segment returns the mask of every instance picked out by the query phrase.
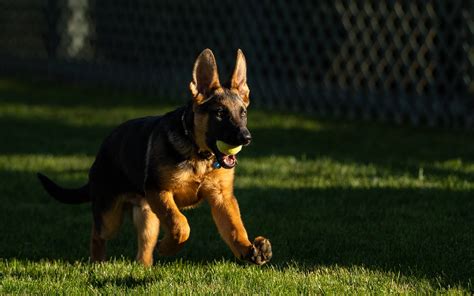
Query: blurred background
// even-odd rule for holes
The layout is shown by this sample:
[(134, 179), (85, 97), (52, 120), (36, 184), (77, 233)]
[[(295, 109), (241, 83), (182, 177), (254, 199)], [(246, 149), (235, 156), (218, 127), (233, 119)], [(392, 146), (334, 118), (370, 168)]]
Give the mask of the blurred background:
[(260, 107), (313, 113), (323, 117), (354, 118), (428, 126), (469, 127), (474, 126), (474, 2), (465, 0), (437, 1), (384, 0), (348, 1), (337, 0), (315, 1), (308, 0), (296, 1), (280, 0), (248, 1), (210, 0), (206, 1), (108, 0), (0, 0), (0, 78), (51, 82), (59, 84), (75, 84), (112, 91), (129, 91), (170, 99), (179, 104), (189, 97), (188, 88), (193, 62), (202, 49), (211, 48), (216, 55), (222, 79), (229, 76), (235, 60), (235, 50), (240, 47), (247, 57), (252, 104)]

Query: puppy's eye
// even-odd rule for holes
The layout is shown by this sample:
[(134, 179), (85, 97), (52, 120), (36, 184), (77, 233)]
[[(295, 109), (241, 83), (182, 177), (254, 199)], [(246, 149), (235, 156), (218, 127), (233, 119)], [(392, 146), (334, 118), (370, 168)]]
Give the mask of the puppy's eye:
[(244, 118), (248, 117), (247, 116), (247, 111), (243, 109), (242, 109), (241, 113), (241, 117)]

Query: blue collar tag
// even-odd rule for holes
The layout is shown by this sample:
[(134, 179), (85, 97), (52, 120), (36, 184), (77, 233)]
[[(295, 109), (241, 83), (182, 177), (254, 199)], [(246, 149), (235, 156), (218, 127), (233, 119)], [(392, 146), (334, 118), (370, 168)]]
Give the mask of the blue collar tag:
[(222, 167), (221, 166), (219, 162), (218, 161), (214, 161), (212, 165), (214, 169), (218, 169)]

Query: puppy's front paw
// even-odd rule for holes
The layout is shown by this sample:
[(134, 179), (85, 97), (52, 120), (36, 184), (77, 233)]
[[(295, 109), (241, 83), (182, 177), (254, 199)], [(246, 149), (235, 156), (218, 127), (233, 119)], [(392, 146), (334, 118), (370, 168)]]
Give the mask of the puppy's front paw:
[(272, 249), (271, 244), (269, 240), (263, 237), (260, 236), (256, 238), (255, 239), (246, 258), (245, 259), (250, 262), (258, 265), (262, 265), (268, 262), (272, 257)]

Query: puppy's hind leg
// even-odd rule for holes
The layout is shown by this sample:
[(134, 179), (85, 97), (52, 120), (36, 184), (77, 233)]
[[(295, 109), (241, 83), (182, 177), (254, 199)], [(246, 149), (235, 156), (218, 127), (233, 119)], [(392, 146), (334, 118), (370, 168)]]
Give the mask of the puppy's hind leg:
[(95, 225), (95, 223), (93, 223), (92, 227), (90, 245), (90, 256), (91, 262), (101, 262), (106, 260), (106, 240), (102, 238), (101, 239), (100, 233)]
[(106, 242), (114, 237), (118, 231), (123, 221), (124, 207), (124, 198), (120, 197), (115, 199), (113, 203), (109, 205), (107, 210), (103, 211), (102, 208), (95, 204), (93, 205), (94, 219), (91, 236), (90, 247), (91, 262), (96, 262), (105, 261), (106, 257)]
[(138, 248), (136, 260), (146, 266), (151, 266), (153, 263), (153, 252), (158, 239), (159, 231), (159, 220), (146, 201), (143, 200), (140, 204), (133, 207), (133, 221), (137, 231), (138, 244)]

